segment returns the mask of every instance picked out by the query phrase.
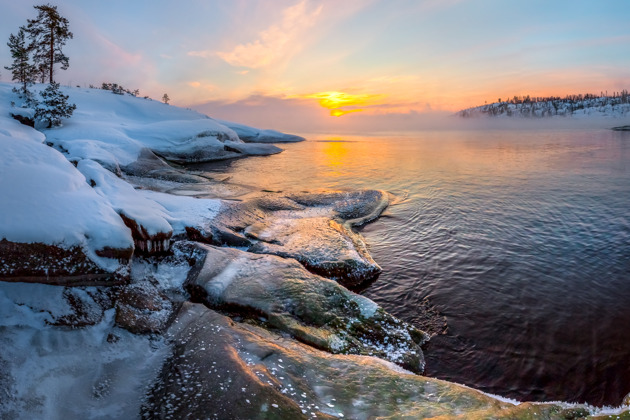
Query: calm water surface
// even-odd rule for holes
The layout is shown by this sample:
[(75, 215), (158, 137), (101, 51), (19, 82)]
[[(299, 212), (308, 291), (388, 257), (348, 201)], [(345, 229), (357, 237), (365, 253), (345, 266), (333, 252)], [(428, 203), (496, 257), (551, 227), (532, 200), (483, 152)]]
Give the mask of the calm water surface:
[(260, 158), (250, 158), (212, 166), (212, 170), (231, 174), (232, 181), (271, 190), (303, 190), (321, 188), (377, 188), (392, 192), (400, 202), (390, 207), (381, 219), (362, 230), (373, 256), (384, 270), (379, 279), (362, 292), (397, 316), (422, 327), (424, 298), (447, 319), (448, 331), (433, 338), (426, 351), (428, 375), (469, 385), (493, 393), (522, 400), (560, 400), (618, 405), (630, 386), (630, 134), (601, 130), (423, 132), (405, 136), (375, 137), (310, 136), (307, 142), (285, 145), (283, 154)]

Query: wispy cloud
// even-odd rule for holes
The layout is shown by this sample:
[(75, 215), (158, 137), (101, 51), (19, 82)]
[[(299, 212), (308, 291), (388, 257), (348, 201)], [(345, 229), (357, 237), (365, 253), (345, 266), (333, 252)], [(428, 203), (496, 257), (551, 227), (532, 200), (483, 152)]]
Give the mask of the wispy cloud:
[[(316, 23), (324, 5), (314, 5), (308, 0), (303, 0), (298, 3), (285, 9), (282, 14), (281, 22), (273, 25), (258, 34), (258, 38), (252, 42), (236, 45), (231, 51), (215, 53), (230, 65), (255, 69), (272, 65), (291, 56), (300, 51), (301, 47), (301, 35)], [(204, 57), (208, 57), (211, 53), (207, 51), (191, 51), (189, 55)]]

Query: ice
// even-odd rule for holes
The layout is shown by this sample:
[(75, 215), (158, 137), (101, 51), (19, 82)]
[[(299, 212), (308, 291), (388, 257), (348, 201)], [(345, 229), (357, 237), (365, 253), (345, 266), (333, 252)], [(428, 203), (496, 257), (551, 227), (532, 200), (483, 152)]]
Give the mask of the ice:
[[(134, 335), (113, 326), (114, 309), (107, 310), (102, 321), (94, 326), (72, 329), (47, 325), (51, 313), (63, 308), (64, 302), (52, 286), (36, 285), (18, 285), (8, 286), (3, 284), (0, 290), (0, 341), (2, 347), (0, 362), (4, 361), (9, 385), (0, 405), (0, 418), (48, 419), (127, 418), (136, 418), (147, 386), (152, 383), (167, 355), (169, 349), (162, 340)], [(34, 296), (41, 297), (43, 292), (52, 292), (37, 305), (25, 295), (25, 286), (32, 286), (29, 291), (35, 291)], [(17, 290), (17, 286), (23, 286), (23, 292)], [(35, 305), (30, 307), (20, 301)]]

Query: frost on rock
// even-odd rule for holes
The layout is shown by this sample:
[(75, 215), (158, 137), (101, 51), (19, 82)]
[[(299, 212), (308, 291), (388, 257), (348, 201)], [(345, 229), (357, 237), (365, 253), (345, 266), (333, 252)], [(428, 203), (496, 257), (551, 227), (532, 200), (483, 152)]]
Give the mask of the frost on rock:
[(549, 404), (523, 405), (517, 406), (498, 400), (466, 387), (431, 378), (410, 374), (389, 363), (373, 357), (329, 354), (252, 325), (235, 323), (228, 318), (197, 304), (185, 303), (167, 333), (174, 349), (141, 411), (143, 419), (214, 418), (299, 419), (316, 418), (347, 418), (359, 420), (377, 418), (571, 418), (560, 405)]
[(205, 258), (190, 273), (186, 285), (194, 300), (202, 301), (210, 307), (228, 311), (238, 316), (256, 320), (263, 316), (268, 326), (290, 334), (298, 340), (318, 348), (334, 353), (371, 355), (384, 358), (416, 373), (421, 373), (425, 367), (421, 347), (428, 339), (428, 335), (412, 326), (399, 320), (388, 314), (367, 298), (354, 294), (335, 282), (311, 273), (294, 260), (268, 255), (258, 255), (228, 248), (221, 248), (198, 244), (198, 248), (206, 252)]

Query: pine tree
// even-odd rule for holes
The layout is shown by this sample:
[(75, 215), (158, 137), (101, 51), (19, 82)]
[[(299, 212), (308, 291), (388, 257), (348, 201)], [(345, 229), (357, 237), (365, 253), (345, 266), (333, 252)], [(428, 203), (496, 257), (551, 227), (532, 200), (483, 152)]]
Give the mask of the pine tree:
[(169, 104), (168, 103), (170, 100), (169, 96), (165, 93), (162, 98), (162, 100), (165, 104)]
[(26, 44), (24, 27), (20, 27), (18, 34), (16, 35), (11, 34), (7, 46), (9, 47), (13, 61), (12, 66), (5, 66), (5, 69), (12, 71), (12, 80), (13, 80), (22, 84), (22, 88), (19, 90), (15, 89), (16, 92), (20, 93), (23, 98), (30, 100), (32, 95), (28, 89), (29, 85), (34, 83), (36, 75), (36, 70), (33, 65), (29, 63), (29, 51)]
[(68, 104), (69, 95), (65, 95), (61, 92), (59, 83), (51, 82), (44, 91), (40, 92), (40, 95), (42, 99), (38, 104), (35, 110), (35, 120), (44, 121), (48, 122), (47, 128), (50, 128), (61, 125), (61, 118), (70, 118), (76, 108), (76, 104)]
[(67, 40), (73, 38), (73, 34), (68, 29), (68, 20), (58, 14), (57, 7), (47, 4), (33, 7), (38, 10), (38, 15), (36, 19), (28, 20), (28, 24), (25, 30), (31, 42), (28, 47), (33, 53), (33, 62), (43, 80), (48, 72), (48, 79), (51, 84), (54, 82), (53, 75), (55, 64), (61, 64), (61, 69), (66, 70), (69, 65), (69, 58), (62, 52), (62, 48), (65, 44)]

